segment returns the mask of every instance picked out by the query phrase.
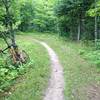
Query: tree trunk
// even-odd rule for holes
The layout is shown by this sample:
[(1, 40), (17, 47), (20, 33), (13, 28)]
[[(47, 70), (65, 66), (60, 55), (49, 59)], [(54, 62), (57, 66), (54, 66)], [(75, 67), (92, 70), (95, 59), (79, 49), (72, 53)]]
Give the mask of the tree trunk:
[[(98, 34), (97, 29), (98, 26), (97, 25), (97, 15), (95, 15), (95, 34), (94, 32), (95, 38), (95, 46), (96, 44), (98, 35), (97, 37)], [(97, 3), (96, 5), (97, 0), (95, 0), (95, 10), (97, 7)], [(95, 12), (96, 14), (96, 11)]]
[(80, 20), (78, 26), (78, 30), (77, 41), (81, 40), (80, 39), (81, 29), (81, 25)]
[(7, 25), (6, 23), (8, 30), (9, 28), (10, 33), (10, 37), (13, 45), (16, 46), (15, 39), (15, 35), (13, 31), (13, 24), (12, 20), (9, 9), (10, 5), (9, 7), (9, 1), (6, 0), (5, 2), (2, 0), (4, 4), (6, 11), (7, 21)]
[(97, 41), (97, 34), (98, 36), (97, 32), (98, 34), (97, 29), (97, 16), (95, 16), (95, 34), (94, 32), (95, 36), (95, 44)]

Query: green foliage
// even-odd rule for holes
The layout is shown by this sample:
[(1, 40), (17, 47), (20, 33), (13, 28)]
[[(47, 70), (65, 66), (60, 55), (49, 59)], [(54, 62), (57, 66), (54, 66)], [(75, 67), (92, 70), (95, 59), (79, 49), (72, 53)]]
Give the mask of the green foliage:
[(41, 32), (46, 31), (56, 31), (56, 24), (55, 26), (56, 22), (56, 18), (54, 14), (53, 8), (55, 0), (54, 1), (50, 0), (46, 1), (48, 0), (38, 0), (40, 1), (36, 1), (35, 8), (35, 18), (33, 20), (34, 29), (38, 31), (43, 31)]
[[(33, 60), (30, 62), (24, 65), (20, 65), (19, 67), (14, 67), (16, 66), (11, 65), (11, 60), (8, 55), (9, 55), (7, 51), (6, 54), (0, 54), (0, 92), (2, 92), (6, 90), (10, 85), (11, 87), (11, 85), (13, 81), (14, 80), (20, 75), (24, 74), (25, 72), (26, 67), (30, 68), (28, 67), (30, 66), (33, 64)], [(1, 48), (5, 47), (4, 42), (1, 41), (1, 38), (0, 41), (0, 48)], [(9, 64), (5, 63), (8, 62), (9, 62)], [(25, 47), (24, 49), (26, 49)]]
[[(47, 82), (49, 78), (48, 79), (50, 72), (49, 64), (50, 66), (50, 64), (48, 55), (46, 51), (41, 45), (34, 42), (33, 41), (31, 37), (32, 37), (32, 35), (28, 36), (22, 35), (23, 36), (18, 36), (18, 41), (17, 41), (20, 45), (20, 47), (25, 49), (30, 56), (31, 62), (27, 65), (22, 66), (18, 68), (17, 69), (18, 75), (18, 79), (15, 81), (13, 81), (14, 85), (14, 87), (11, 87), (15, 90), (14, 91), (10, 91), (11, 94), (9, 96), (5, 96), (5, 98), (5, 99), (10, 100), (23, 100), (27, 99), (31, 100), (35, 99), (33, 100), (42, 100), (43, 92), (43, 91), (46, 86), (48, 82)], [(13, 72), (9, 73), (11, 77), (12, 79), (14, 74), (15, 76), (16, 74), (16, 70), (13, 70)], [(1, 96), (0, 98), (1, 100), (4, 96)], [(8, 85), (7, 86), (8, 88)]]
[[(34, 30), (44, 32), (44, 31), (48, 31), (59, 32), (60, 35), (68, 37), (72, 39), (85, 39), (89, 40), (94, 39), (94, 18), (97, 14), (98, 16), (98, 30), (100, 26), (99, 15), (100, 9), (99, 4), (100, 6), (100, 1), (97, 0), (96, 4), (94, 1), (94, 0), (73, 0), (36, 0), (28, 0), (30, 1), (24, 0), (17, 1), (15, 0), (11, 0), (9, 1), (10, 7), (10, 16), (13, 23), (13, 25), (14, 29), (18, 29), (17, 28), (22, 31)], [(0, 3), (1, 4), (0, 9), (0, 28), (1, 30), (5, 30), (5, 29), (4, 25), (6, 21), (5, 16), (6, 18), (4, 4), (3, 6), (1, 1)], [(95, 9), (95, 3), (97, 7)], [(3, 27), (3, 28), (1, 27), (2, 25)], [(99, 35), (97, 36), (100, 37)], [(99, 29), (98, 32), (99, 33)]]
[[(90, 62), (98, 67), (100, 67), (100, 41), (98, 40), (96, 44), (93, 43), (93, 41), (91, 41), (88, 43), (89, 45), (88, 44), (86, 48), (83, 48), (79, 50), (79, 54), (85, 58), (85, 59), (90, 61)], [(94, 46), (95, 44), (97, 46)], [(90, 45), (91, 43), (91, 47)], [(86, 45), (85, 44), (85, 46), (86, 46)]]
[[(93, 17), (98, 15), (99, 17), (100, 15), (100, 1), (97, 0), (97, 2), (91, 6), (91, 7), (88, 11), (87, 13), (91, 16)], [(94, 8), (94, 5), (96, 5), (96, 8)]]
[[(9, 18), (12, 22), (13, 23), (13, 27), (14, 29), (18, 29), (22, 31), (23, 31), (34, 30), (32, 29), (39, 31), (56, 31), (56, 16), (54, 15), (54, 11), (53, 9), (55, 1), (56, 0), (38, 0), (40, 1), (34, 0), (28, 0), (30, 1), (24, 0), (19, 1), (15, 0), (10, 0), (8, 3), (9, 6), (10, 4), (9, 13), (10, 11)], [(8, 18), (7, 20), (8, 16), (7, 18), (8, 15), (5, 15), (6, 11), (5, 13), (5, 7), (3, 2), (0, 2), (0, 3), (2, 6), (0, 8), (0, 26), (6, 26), (7, 22)], [(5, 1), (6, 3), (6, 0), (2, 0)]]
[(16, 79), (20, 73), (21, 75), (25, 70), (25, 66), (29, 66), (29, 64), (28, 64), (24, 66), (20, 66), (19, 68), (15, 68), (15, 67), (11, 65), (7, 66), (4, 64), (4, 59), (2, 58), (1, 57), (0, 55), (0, 60), (1, 58), (0, 63), (0, 90), (2, 91), (6, 89), (8, 87), (10, 86), (8, 85), (11, 85), (12, 80)]
[(28, 28), (32, 22), (32, 21), (34, 17), (34, 7), (33, 3), (29, 2), (30, 1), (26, 1), (22, 3), (20, 9), (20, 18), (21, 24), (19, 25), (19, 29), (22, 31), (28, 30)]
[(82, 56), (85, 52), (85, 50), (81, 49), (79, 51), (80, 56), (81, 54)]
[(92, 62), (90, 63), (94, 63), (94, 64), (98, 66), (96, 67), (100, 67), (100, 50), (95, 50), (97, 51), (93, 51), (86, 53), (85, 54), (85, 59), (88, 59)]
[(65, 35), (65, 32), (67, 37), (67, 33), (70, 33), (68, 37), (69, 38), (77, 40), (78, 39), (88, 39), (86, 40), (94, 39), (94, 17), (89, 16), (87, 13), (89, 11), (91, 14), (91, 10), (90, 12), (89, 10), (94, 3), (94, 0), (75, 0), (77, 1), (73, 0), (60, 0), (60, 1), (58, 0), (58, 2), (55, 7), (55, 13), (58, 18), (58, 26), (60, 30), (58, 31), (62, 34), (60, 35)]
[[(60, 36), (65, 36), (71, 39), (78, 39), (78, 35), (81, 40), (85, 39), (87, 45), (93, 44), (92, 47), (94, 49), (95, 47), (95, 50), (87, 50), (82, 49), (78, 52), (81, 56), (95, 64), (99, 67), (100, 65), (100, 41), (97, 41), (95, 46), (93, 42), (89, 43), (87, 40), (91, 40), (95, 39), (94, 34), (94, 30), (95, 16), (97, 16), (98, 20), (97, 22), (98, 26), (98, 33), (99, 33), (100, 23), (100, 1), (94, 2), (94, 0), (28, 0), (30, 1), (24, 0), (8, 0), (8, 4), (10, 4), (9, 12), (10, 10), (9, 18), (12, 23), (13, 23), (13, 27), (14, 29), (18, 29), (22, 31), (36, 30), (37, 31), (43, 32), (50, 31), (48, 32), (53, 31), (53, 32), (58, 31)], [(67, 82), (69, 86), (68, 89), (70, 90), (65, 89), (68, 92), (64, 93), (70, 97), (71, 95), (72, 88), (76, 88), (73, 86), (77, 85), (80, 85), (86, 82), (88, 83), (91, 78), (95, 74), (90, 75), (91, 71), (90, 73), (91, 66), (88, 66), (88, 64), (83, 62), (83, 60), (75, 54), (77, 54), (78, 53), (64, 45), (65, 43), (64, 41), (60, 43), (56, 35), (52, 38), (51, 35), (40, 37), (40, 33), (37, 38), (37, 35), (36, 38), (43, 39), (47, 39), (46, 40), (58, 53), (62, 61), (63, 58), (62, 64), (64, 64), (65, 74), (66, 79), (71, 79), (67, 81)], [(33, 67), (32, 74), (34, 81), (34, 83), (32, 79), (31, 83), (33, 84), (28, 83), (30, 87), (34, 85), (34, 86), (36, 93), (35, 95), (38, 95), (38, 92), (41, 87), (41, 79), (43, 84), (45, 75), (48, 76), (48, 73), (46, 73), (48, 69), (44, 66), (44, 70), (40, 67), (41, 65), (45, 66), (45, 65), (43, 61), (42, 63), (43, 58), (45, 59), (43, 54), (39, 55), (37, 59), (37, 56), (38, 53), (36, 49), (34, 54), (33, 49), (33, 45), (29, 45), (26, 47), (27, 43), (25, 44), (21, 42), (19, 44), (25, 45), (23, 47), (29, 52), (29, 53), (34, 55), (35, 56), (31, 58), (36, 60), (35, 66), (36, 71), (35, 72)], [(26, 69), (26, 66), (32, 65), (33, 66), (34, 61), (30, 62), (30, 64), (23, 66), (19, 66), (21, 67), (16, 69), (12, 66), (5, 66), (4, 63), (4, 59), (1, 55), (0, 60), (0, 91), (3, 91), (6, 87), (10, 86), (12, 80), (17, 79), (18, 75), (23, 74)], [(2, 1), (0, 1), (0, 31), (4, 31), (8, 29), (6, 27), (7, 21), (7, 16), (6, 12), (5, 7)], [(85, 69), (86, 73), (85, 76), (83, 71), (83, 69), (84, 71)], [(74, 44), (70, 44), (70, 47), (71, 45), (74, 49), (76, 48), (72, 46)], [(89, 79), (85, 79), (87, 78), (89, 73)], [(28, 88), (26, 83), (24, 86)], [(70, 53), (70, 49), (72, 53), (71, 55)], [(95, 7), (95, 3), (96, 5), (98, 7)], [(65, 52), (64, 54), (63, 56), (63, 52)], [(30, 79), (29, 77), (28, 82)], [(25, 90), (24, 87), (23, 90)], [(5, 1), (7, 0), (2, 0)], [(98, 35), (100, 38), (99, 34)], [(39, 52), (41, 51), (40, 49)], [(78, 57), (77, 59), (75, 58)], [(42, 73), (43, 75), (40, 74)], [(33, 77), (34, 74), (35, 76)], [(42, 78), (40, 77), (43, 76)]]
[[(16, 24), (17, 21), (19, 21), (19, 5), (18, 7), (19, 4), (20, 3), (15, 0), (11, 0), (7, 1), (8, 0), (4, 0), (0, 1), (1, 6), (0, 7), (0, 26), (3, 25), (1, 26), (6, 26), (7, 29), (8, 24), (12, 24), (10, 23), (14, 24), (12, 25)], [(8, 12), (7, 13), (7, 11), (8, 11)]]
[(100, 40), (99, 38), (96, 42), (95, 47), (97, 50), (100, 50)]

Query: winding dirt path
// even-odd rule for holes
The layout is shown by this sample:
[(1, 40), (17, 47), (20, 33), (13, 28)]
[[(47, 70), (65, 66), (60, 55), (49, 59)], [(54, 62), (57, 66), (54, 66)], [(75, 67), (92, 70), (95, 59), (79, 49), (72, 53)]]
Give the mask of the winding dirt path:
[(64, 82), (63, 69), (59, 61), (58, 57), (52, 48), (51, 48), (44, 42), (40, 42), (42, 41), (34, 40), (39, 43), (46, 48), (50, 57), (51, 61), (51, 66), (52, 72), (51, 73), (51, 77), (49, 81), (48, 88), (47, 89), (43, 100), (64, 100), (64, 92), (63, 94), (64, 90)]

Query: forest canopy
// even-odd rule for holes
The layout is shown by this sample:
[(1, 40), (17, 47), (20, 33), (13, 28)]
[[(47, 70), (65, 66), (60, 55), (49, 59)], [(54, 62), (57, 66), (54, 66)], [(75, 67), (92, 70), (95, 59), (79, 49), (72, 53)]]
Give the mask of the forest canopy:
[[(77, 40), (96, 40), (100, 38), (100, 29), (99, 31), (100, 25), (100, 1), (98, 0), (88, 0), (90, 1), (84, 0), (27, 0), (29, 1), (25, 0), (0, 0), (0, 29), (1, 31), (6, 30), (7, 23), (8, 21), (6, 20), (10, 19), (10, 20), (13, 24), (13, 28), (18, 30), (21, 31), (28, 31), (33, 30), (41, 32), (53, 32), (57, 33), (61, 36), (65, 36), (72, 39)], [(8, 18), (7, 16), (5, 12), (6, 12), (6, 10), (5, 1), (7, 5), (10, 12)]]

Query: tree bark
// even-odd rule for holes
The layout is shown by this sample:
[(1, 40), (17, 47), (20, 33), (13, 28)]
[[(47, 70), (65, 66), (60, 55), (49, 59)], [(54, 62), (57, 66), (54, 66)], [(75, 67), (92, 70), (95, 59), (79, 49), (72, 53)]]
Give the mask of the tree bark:
[(6, 1), (2, 0), (3, 3), (5, 7), (7, 19), (6, 27), (9, 29), (10, 33), (10, 37), (13, 45), (16, 46), (15, 39), (15, 35), (13, 29), (13, 24), (12, 20), (9, 9), (10, 8), (9, 1), (5, 0)]
[[(97, 22), (97, 15), (95, 15), (95, 31), (94, 29), (95, 34), (94, 32), (95, 38), (95, 46), (97, 41), (98, 35), (98, 31), (97, 33), (98, 28), (96, 27), (98, 27)], [(95, 0), (95, 10), (97, 8), (96, 1), (98, 0)], [(96, 11), (95, 12), (96, 14)]]
[(97, 27), (97, 16), (95, 16), (95, 34), (94, 32), (95, 36), (95, 44), (97, 41), (97, 36), (98, 38), (97, 34), (98, 36)]
[(81, 31), (81, 24), (80, 20), (78, 26), (78, 30), (77, 41), (81, 40), (80, 39)]

